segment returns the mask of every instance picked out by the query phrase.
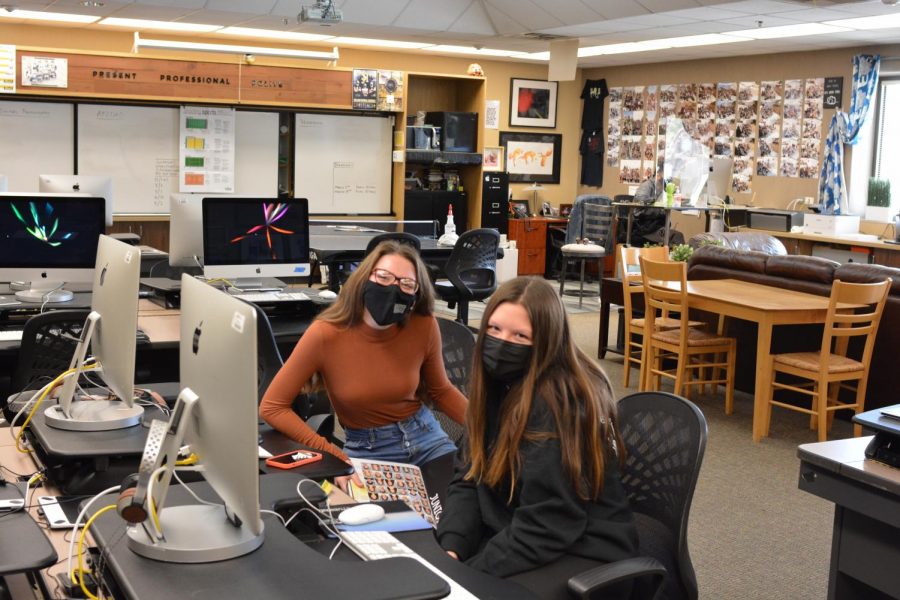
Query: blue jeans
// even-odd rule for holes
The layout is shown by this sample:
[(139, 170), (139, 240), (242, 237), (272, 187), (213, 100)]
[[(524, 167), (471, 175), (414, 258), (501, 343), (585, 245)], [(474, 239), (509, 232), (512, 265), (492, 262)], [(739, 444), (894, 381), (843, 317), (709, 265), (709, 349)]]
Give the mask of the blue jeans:
[(423, 405), (414, 415), (397, 423), (371, 428), (361, 429), (345, 428), (346, 441), (343, 449), (347, 457), (376, 460), (413, 464), (420, 466), (436, 458), (446, 454), (456, 452), (457, 448), (442, 429), (429, 408)]

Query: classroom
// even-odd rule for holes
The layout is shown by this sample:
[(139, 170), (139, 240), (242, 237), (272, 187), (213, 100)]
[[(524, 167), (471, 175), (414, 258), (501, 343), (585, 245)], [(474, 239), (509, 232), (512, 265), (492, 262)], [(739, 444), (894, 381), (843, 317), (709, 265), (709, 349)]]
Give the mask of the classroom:
[[(201, 0), (10, 1), (0, 12), (0, 599), (208, 597), (513, 598), (900, 598), (900, 406), (896, 360), (900, 345), (900, 9), (897, 0), (453, 0)], [(532, 395), (495, 373), (532, 347), (560, 348), (569, 394), (597, 365), (610, 383), (572, 400), (603, 426), (586, 429), (559, 413), (551, 429), (560, 467), (527, 454), (535, 439), (516, 436), (515, 398), (533, 412)], [(618, 475), (601, 500), (587, 501), (585, 533), (548, 559), (535, 559), (558, 538), (571, 538), (564, 511), (570, 489), (523, 526), (518, 488), (538, 477), (540, 492), (605, 474), (589, 465), (598, 430), (616, 450)], [(546, 290), (563, 311), (566, 335), (545, 342), (533, 311), (523, 340), (519, 312)], [(592, 542), (614, 540), (611, 497), (633, 521), (633, 548), (603, 560)], [(390, 426), (407, 448), (436, 443), (432, 461), (379, 453), (371, 444)], [(547, 384), (553, 371), (530, 352), (513, 380)], [(489, 435), (511, 435), (521, 461), (499, 462), (508, 448)], [(512, 481), (510, 491), (484, 483), (498, 469)], [(413, 439), (412, 424), (435, 434)], [(481, 451), (468, 433), (484, 434)]]

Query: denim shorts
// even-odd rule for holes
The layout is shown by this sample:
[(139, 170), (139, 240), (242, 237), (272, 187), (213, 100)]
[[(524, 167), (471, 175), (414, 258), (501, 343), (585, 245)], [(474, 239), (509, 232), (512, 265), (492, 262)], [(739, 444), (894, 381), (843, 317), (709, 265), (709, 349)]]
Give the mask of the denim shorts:
[(429, 408), (423, 405), (414, 415), (397, 423), (371, 428), (362, 429), (344, 428), (346, 439), (343, 449), (346, 455), (352, 458), (356, 458), (406, 463), (420, 466), (440, 456), (450, 453), (456, 452), (456, 446), (448, 437)]

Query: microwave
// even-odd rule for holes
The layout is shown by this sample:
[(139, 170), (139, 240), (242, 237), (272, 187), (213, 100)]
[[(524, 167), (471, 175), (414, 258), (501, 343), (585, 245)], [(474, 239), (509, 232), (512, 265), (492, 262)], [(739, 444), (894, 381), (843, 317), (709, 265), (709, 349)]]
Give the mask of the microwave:
[(411, 149), (436, 150), (440, 150), (441, 131), (441, 127), (427, 126), (406, 126), (406, 148)]
[(476, 152), (477, 144), (478, 112), (456, 112), (445, 111), (441, 112), (427, 112), (424, 121), (429, 125), (437, 127), (441, 129), (440, 150), (447, 152)]

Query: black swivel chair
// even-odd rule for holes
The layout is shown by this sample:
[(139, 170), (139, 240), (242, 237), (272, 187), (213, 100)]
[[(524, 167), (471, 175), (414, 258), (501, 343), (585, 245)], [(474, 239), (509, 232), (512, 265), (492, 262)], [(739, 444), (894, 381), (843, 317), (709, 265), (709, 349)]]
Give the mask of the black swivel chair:
[[(90, 311), (86, 309), (71, 309), (50, 311), (30, 318), (24, 325), (16, 367), (11, 380), (10, 390), (14, 395), (26, 390), (36, 390), (68, 369), (86, 319)], [(9, 405), (7, 397), (0, 397), (0, 407), (5, 418), (10, 421), (18, 410), (19, 402), (13, 401), (13, 405)]]
[(457, 305), (457, 321), (466, 325), (468, 320), (468, 303), (473, 300), (483, 300), (492, 294), (496, 288), (496, 263), (500, 236), (496, 230), (480, 228), (467, 231), (460, 235), (444, 268), (447, 281), (438, 280), (434, 286), (438, 295), (447, 302), (450, 309)]
[(414, 247), (418, 252), (421, 248), (421, 243), (418, 237), (412, 234), (405, 232), (387, 232), (373, 237), (368, 244), (365, 253), (367, 256), (382, 242), (391, 240)]
[(707, 436), (707, 422), (701, 411), (691, 402), (673, 394), (660, 392), (642, 392), (623, 397), (618, 404), (619, 428), (626, 450), (626, 461), (621, 476), (636, 521), (639, 538), (639, 557), (602, 565), (569, 579), (569, 590), (575, 597), (585, 599), (600, 597), (605, 586), (621, 580), (637, 579), (632, 598), (677, 599), (694, 600), (698, 599), (698, 587), (688, 548), (687, 533), (690, 508), (705, 449)]
[[(471, 330), (459, 322), (438, 318), (438, 322), (442, 340), (442, 353), (445, 370), (452, 384), (466, 395), (472, 366), (475, 338)], [(446, 433), (454, 443), (458, 443), (465, 433), (465, 428), (442, 412), (432, 406), (432, 411)]]

